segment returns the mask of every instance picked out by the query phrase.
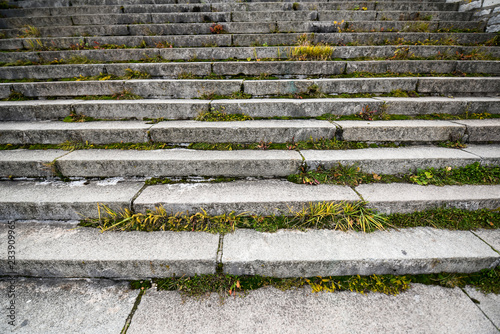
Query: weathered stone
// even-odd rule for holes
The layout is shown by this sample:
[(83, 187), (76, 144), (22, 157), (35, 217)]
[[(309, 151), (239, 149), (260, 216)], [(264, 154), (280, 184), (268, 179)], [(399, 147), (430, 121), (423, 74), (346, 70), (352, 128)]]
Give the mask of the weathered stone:
[(476, 305), (488, 318), (498, 329), (500, 326), (500, 295), (492, 293), (485, 294), (474, 287), (466, 286), (464, 289), (465, 293), (471, 298), (478, 302)]
[(184, 211), (197, 212), (202, 208), (211, 214), (220, 214), (234, 211), (240, 213), (270, 214), (277, 213), (289, 214), (290, 210), (294, 211), (298, 210), (312, 202), (321, 202), (356, 201), (360, 199), (355, 192), (348, 187), (325, 185), (320, 185), (313, 187), (306, 185), (299, 185), (284, 181), (271, 180), (267, 181), (236, 181), (228, 183), (204, 184), (182, 184), (151, 186), (146, 188), (134, 202), (134, 208), (139, 212), (144, 212), (149, 209), (162, 205), (168, 212), (179, 212)]
[(467, 128), (468, 141), (473, 143), (492, 142), (500, 142), (500, 119), (495, 119), (475, 120), (457, 120), (456, 123), (465, 125)]
[(253, 121), (235, 122), (209, 122), (187, 121), (176, 121), (162, 122), (155, 125), (150, 129), (150, 135), (152, 140), (156, 142), (177, 143), (197, 142), (220, 143), (228, 142), (239, 143), (271, 142), (276, 143), (282, 143), (296, 141), (306, 141), (310, 139), (329, 138), (334, 138), (336, 127), (327, 121), (309, 120), (251, 120)]
[(481, 78), (473, 77), (457, 78), (451, 77), (438, 77), (434, 78), (418, 78), (418, 93), (425, 93), (436, 94), (438, 93), (467, 95), (471, 93), (478, 93), (483, 94), (490, 93), (497, 93), (500, 89), (500, 79), (493, 77), (479, 77)]
[(342, 139), (348, 141), (358, 141), (381, 142), (387, 141), (406, 142), (436, 142), (449, 140), (454, 141), (460, 140), (464, 137), (465, 131), (465, 126), (447, 121), (415, 120), (409, 120), (399, 121), (334, 121), (342, 130)]
[(124, 82), (125, 89), (133, 92), (133, 93), (146, 98), (158, 97), (179, 98), (197, 98), (201, 97), (205, 99), (211, 99), (211, 95), (230, 95), (236, 92), (240, 92), (241, 86), (243, 82), (242, 80), (153, 80), (132, 80)]
[[(264, 288), (249, 292), (244, 298), (226, 298), (222, 304), (218, 295), (214, 294), (203, 300), (185, 298), (178, 292), (148, 290), (137, 310), (128, 332), (132, 334), (145, 333), (151, 334), (183, 332), (186, 328), (195, 333), (216, 333), (239, 332), (266, 333), (272, 332), (301, 333), (376, 333), (411, 332), (439, 333), (450, 332), (464, 334), (472, 333), (483, 334), (495, 333), (496, 329), (492, 324), (459, 288), (454, 289), (416, 284), (412, 284), (412, 288), (396, 296), (390, 296), (378, 293), (359, 294), (348, 291), (332, 293), (313, 293), (309, 287), (282, 291), (274, 288)], [(164, 317), (165, 309), (169, 309), (169, 317)]]
[(481, 158), (481, 163), (485, 165), (500, 165), (500, 145), (467, 145), (467, 147), (461, 150), (468, 152), (477, 156)]
[(55, 176), (55, 167), (53, 163), (54, 160), (68, 153), (67, 151), (57, 150), (49, 150), (45, 151), (33, 150), (8, 150), (1, 153), (0, 158), (0, 177), (40, 177)]
[(313, 168), (322, 165), (328, 168), (337, 166), (339, 164), (346, 166), (357, 165), (364, 173), (391, 174), (405, 174), (409, 172), (414, 172), (420, 168), (427, 168), (460, 167), (468, 165), (480, 160), (478, 157), (473, 154), (452, 149), (433, 147), (416, 147), (388, 148), (361, 149), (359, 150), (335, 150), (331, 151), (315, 150), (301, 150), (301, 153), (309, 167)]
[(400, 212), (404, 213), (431, 209), (443, 206), (471, 210), (476, 210), (484, 208), (491, 209), (495, 209), (500, 206), (500, 186), (496, 185), (484, 186), (474, 186), (470, 185), (460, 186), (426, 186), (392, 183), (394, 184), (381, 184), (361, 185), (355, 188), (364, 200), (369, 201), (369, 206), (377, 210), (382, 213), (388, 214), (396, 212)]
[(208, 151), (184, 150), (148, 150), (144, 151), (128, 150), (82, 150), (73, 152), (58, 160), (58, 165), (63, 175), (70, 176), (96, 177), (133, 176), (188, 176), (192, 175), (201, 176), (232, 176), (236, 177), (257, 176), (286, 176), (296, 172), (301, 162), (300, 156), (297, 152), (289, 151)]

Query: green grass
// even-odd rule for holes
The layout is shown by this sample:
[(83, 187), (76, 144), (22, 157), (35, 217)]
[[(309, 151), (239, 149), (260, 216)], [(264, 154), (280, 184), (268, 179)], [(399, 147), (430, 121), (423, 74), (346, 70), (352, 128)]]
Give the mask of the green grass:
[(218, 293), (221, 303), (226, 298), (232, 296), (245, 296), (248, 292), (265, 287), (273, 287), (283, 291), (297, 289), (310, 286), (312, 292), (327, 292), (350, 291), (364, 294), (370, 292), (382, 293), (389, 295), (396, 295), (411, 288), (414, 283), (439, 286), (450, 288), (471, 286), (484, 293), (500, 294), (500, 266), (495, 269), (485, 269), (478, 272), (465, 274), (457, 273), (448, 273), (413, 275), (380, 275), (362, 276), (358, 275), (350, 276), (306, 277), (278, 278), (259, 276), (241, 276), (224, 274), (220, 272), (210, 275), (196, 275), (192, 277), (182, 277), (156, 278), (151, 281), (144, 280), (130, 282), (131, 289), (148, 289), (152, 287), (152, 282), (156, 284), (157, 290), (179, 291), (183, 297), (203, 298), (208, 296), (212, 293)]
[(222, 121), (239, 121), (252, 120), (252, 117), (242, 114), (229, 114), (224, 112), (224, 107), (222, 107), (221, 110), (216, 110), (215, 108), (211, 108), (210, 111), (200, 113), (194, 120), (201, 121), (217, 122)]
[(485, 166), (478, 162), (462, 167), (454, 167), (418, 169), (414, 172), (410, 172), (406, 174), (392, 175), (379, 175), (375, 173), (364, 173), (356, 164), (349, 166), (344, 166), (340, 164), (327, 168), (319, 166), (314, 170), (309, 170), (307, 163), (302, 165), (298, 174), (293, 174), (288, 176), (288, 181), (300, 184), (333, 184), (353, 186), (370, 183), (388, 183), (403, 182), (424, 185), (434, 185), (438, 186), (451, 185), (487, 185), (500, 184), (500, 166)]

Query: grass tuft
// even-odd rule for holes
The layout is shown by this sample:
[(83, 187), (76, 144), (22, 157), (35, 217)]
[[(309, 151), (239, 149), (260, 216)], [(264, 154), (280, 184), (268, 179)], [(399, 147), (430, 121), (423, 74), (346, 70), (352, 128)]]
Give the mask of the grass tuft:
[(224, 112), (224, 107), (220, 110), (216, 110), (215, 108), (211, 108), (210, 111), (200, 113), (195, 119), (197, 121), (222, 122), (220, 121), (241, 121), (252, 120), (253, 118), (247, 115), (243, 114), (229, 114)]

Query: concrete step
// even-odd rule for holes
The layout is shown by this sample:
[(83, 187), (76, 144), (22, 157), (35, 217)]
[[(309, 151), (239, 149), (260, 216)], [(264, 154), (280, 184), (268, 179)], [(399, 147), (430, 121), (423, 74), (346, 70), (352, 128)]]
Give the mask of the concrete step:
[(382, 121), (339, 121), (331, 122), (320, 120), (259, 120), (224, 122), (176, 121), (170, 121), (151, 124), (141, 121), (56, 122), (10, 122), (0, 123), (0, 143), (16, 145), (27, 144), (59, 144), (67, 141), (79, 143), (101, 144), (154, 142), (176, 144), (199, 142), (214, 143), (245, 143), (266, 142), (282, 143), (323, 138), (336, 138), (343, 141), (414, 143), (426, 143), (450, 141), (460, 141), (472, 143), (483, 143), (500, 142), (500, 119), (446, 121), (442, 120), (404, 120)]
[(71, 152), (59, 150), (13, 150), (3, 151), (0, 160), (1, 171), (0, 177), (9, 178), (29, 177), (46, 178), (63, 175), (67, 177), (185, 177), (193, 175), (206, 176), (249, 177), (285, 177), (291, 174), (298, 173), (301, 162), (305, 162), (311, 169), (321, 165), (327, 168), (341, 164), (345, 166), (357, 165), (364, 173), (391, 174), (407, 174), (421, 168), (461, 167), (478, 162), (484, 165), (500, 165), (500, 145), (470, 145), (463, 150), (428, 146), (392, 148), (377, 148), (353, 150), (319, 150), (283, 151), (275, 150), (227, 151), (159, 150), (149, 151), (123, 150), (80, 150)]
[[(218, 250), (222, 255), (221, 262), (227, 274), (272, 276), (277, 277), (298, 277), (383, 274), (424, 274), (446, 272), (473, 272), (493, 267), (500, 261), (500, 255), (485, 242), (469, 231), (447, 231), (428, 228), (420, 228), (397, 231), (385, 231), (366, 234), (335, 231), (312, 231), (302, 232), (281, 230), (275, 233), (261, 233), (249, 230), (240, 230), (224, 236), (223, 247), (219, 249), (219, 236), (207, 233), (187, 232), (115, 232), (101, 233), (98, 229), (86, 228), (74, 229), (74, 226), (40, 226), (22, 223), (16, 223), (16, 244), (19, 248), (16, 253), (16, 276), (45, 277), (78, 277), (125, 279), (141, 279), (153, 277), (186, 276), (215, 273)], [(9, 272), (6, 257), (0, 260), (0, 274), (4, 275)], [(7, 238), (7, 224), (1, 224), (0, 236)], [(365, 258), (370, 253), (370, 259)]]
[(372, 10), (368, 11), (285, 11), (278, 10), (274, 11), (234, 11), (214, 12), (208, 11), (180, 13), (160, 13), (153, 9), (148, 13), (109, 13), (81, 14), (49, 16), (17, 17), (5, 18), (0, 24), (0, 28), (8, 29), (19, 28), (29, 24), (39, 28), (52, 26), (107, 25), (138, 24), (192, 23), (211, 22), (265, 22), (288, 21), (363, 21), (411, 21), (426, 18), (425, 22), (440, 21), (468, 21), (472, 18), (472, 14), (467, 12), (445, 11), (424, 11), (416, 13), (409, 13), (405, 11), (385, 11), (381, 12)]
[[(112, 0), (60, 0), (56, 1), (48, 0), (27, 0), (23, 1), (15, 1), (16, 5), (22, 8), (56, 7), (83, 6), (121, 5), (136, 5), (167, 4), (202, 4), (205, 3), (201, 0), (188, 1), (184, 0), (175, 1), (173, 0), (128, 0), (126, 1)], [(297, 3), (324, 3), (329, 1), (323, 0), (306, 1), (300, 1)], [(433, 0), (425, 1), (418, 1), (423, 4), (434, 3), (442, 3), (442, 0)], [(236, 1), (230, 0), (223, 0), (218, 3), (233, 3)], [(408, 0), (396, 0), (395, 3), (408, 3)], [(339, 1), (337, 0), (336, 3), (353, 3), (349, 1)], [(253, 1), (253, 2), (260, 3), (266, 3), (266, 0)], [(360, 4), (373, 2), (373, 0), (360, 2)]]
[(489, 74), (500, 74), (500, 61), (409, 60), (388, 60), (386, 61), (284, 61), (234, 62), (191, 62), (127, 64), (103, 64), (12, 66), (0, 67), (0, 79), (7, 80), (34, 79), (56, 79), (98, 76), (104, 74), (123, 76), (127, 75), (129, 70), (142, 72), (148, 74), (153, 78), (174, 79), (187, 75), (198, 77), (204, 77), (214, 75), (229, 77), (234, 76), (242, 76), (259, 77), (263, 72), (272, 77), (283, 78), (330, 77), (335, 75), (365, 72), (378, 74), (384, 73), (445, 74), (456, 72), (474, 74), (478, 73)]
[[(168, 48), (170, 44), (176, 47), (225, 47), (234, 46), (249, 47), (287, 45), (296, 45), (298, 39), (302, 37), (304, 33), (290, 33), (216, 34), (200, 35), (198, 30), (196, 35), (183, 35), (153, 36), (146, 34), (142, 36), (114, 36), (74, 37), (53, 37), (0, 39), (0, 50), (18, 50), (45, 51), (61, 49), (65, 50), (74, 49), (78, 50), (85, 49), (94, 49), (104, 44), (111, 44), (112, 48), (117, 48), (123, 46), (145, 48), (158, 47), (159, 43)], [(382, 45), (393, 44), (400, 45), (402, 40), (409, 44), (418, 44), (429, 40), (434, 44), (449, 44), (471, 46), (483, 44), (495, 37), (495, 33), (463, 33), (391, 32), (387, 31), (382, 33), (375, 33), (370, 32), (362, 33), (357, 32), (329, 33), (322, 33), (306, 34), (313, 43), (325, 43), (343, 46), (352, 43), (358, 45)], [(255, 27), (267, 30), (267, 25), (261, 25)]]
[[(77, 64), (79, 56), (84, 60), (80, 61), (93, 60), (101, 62), (132, 61), (140, 60), (144, 62), (148, 59), (162, 59), (166, 62), (176, 60), (192, 61), (197, 60), (219, 60), (238, 59), (243, 60), (270, 59), (289, 59), (291, 51), (296, 46), (284, 46), (280, 47), (236, 47), (170, 48), (120, 49), (71, 50), (31, 52), (27, 51), (17, 52), (0, 52), (0, 63), (14, 65), (18, 60), (27, 62), (42, 63), (58, 62), (71, 60)], [(430, 58), (446, 55), (452, 57), (458, 54), (468, 55), (478, 53), (493, 57), (500, 58), (500, 47), (488, 46), (477, 47), (469, 46), (408, 45), (404, 46), (388, 45), (378, 46), (337, 46), (332, 48), (331, 59), (348, 59), (368, 57), (388, 59), (395, 56), (395, 52), (408, 51), (408, 55), (413, 55), (413, 57)]]
[(158, 99), (136, 100), (55, 100), (13, 101), (0, 101), (0, 121), (30, 121), (61, 120), (73, 113), (99, 119), (157, 119), (161, 118), (173, 120), (193, 119), (203, 112), (207, 112), (212, 109), (229, 114), (243, 114), (253, 117), (315, 117), (330, 113), (337, 116), (359, 114), (368, 109), (372, 111), (383, 111), (387, 114), (415, 116), (437, 113), (448, 114), (481, 113), (500, 114), (500, 97), (431, 97), (409, 98), (377, 97), (375, 98), (360, 98), (288, 99), (257, 99), (199, 100), (179, 99), (164, 100)]
[(355, 201), (364, 200), (368, 202), (368, 206), (382, 213), (409, 212), (425, 210), (444, 206), (472, 210), (485, 208), (494, 210), (500, 206), (500, 185), (464, 186), (426, 186), (398, 183), (361, 185), (353, 189), (347, 186), (327, 185), (323, 184), (316, 186), (294, 184), (286, 181), (273, 180), (236, 181), (225, 183), (202, 183), (155, 185), (143, 188), (143, 182), (120, 182), (120, 177), (101, 181), (48, 182), (0, 181), (0, 220), (24, 220), (28, 219), (47, 220), (69, 220), (84, 217), (99, 217), (98, 204), (105, 204), (115, 211), (133, 206), (135, 212), (145, 212), (161, 205), (169, 212), (197, 212), (202, 208), (212, 215), (231, 212), (268, 215), (273, 214), (289, 214), (290, 210), (299, 210), (310, 203), (325, 202)]
[[(471, 287), (453, 289), (412, 283), (411, 288), (396, 296), (374, 293), (359, 294), (348, 291), (329, 293), (315, 293), (308, 287), (283, 291), (270, 287), (249, 291), (236, 298), (226, 298), (221, 302), (221, 296), (216, 293), (199, 298), (188, 298), (179, 291), (160, 291), (155, 288), (147, 289), (141, 299), (137, 299), (140, 290), (132, 290), (127, 282), (119, 282), (107, 279), (58, 279), (18, 278), (0, 282), (0, 288), (8, 290), (14, 282), (16, 289), (16, 314), (22, 318), (30, 317), (30, 321), (24, 326), (25, 330), (34, 332), (48, 323), (54, 324), (62, 333), (119, 333), (124, 326), (128, 333), (180, 333), (188, 330), (193, 333), (219, 333), (251, 331), (255, 333), (282, 332), (292, 333), (307, 332), (322, 334), (331, 333), (360, 333), (366, 330), (378, 334), (401, 331), (407, 333), (416, 333), (417, 329), (427, 333), (443, 333), (448, 331), (458, 334), (475, 333), (479, 334), (494, 333), (499, 326), (499, 295), (482, 293)], [(1, 332), (8, 332), (10, 325), (6, 322), (1, 322), (0, 327)], [(169, 317), (164, 316), (164, 309), (169, 309)], [(125, 320), (133, 314), (131, 322)], [(198, 310), (195, 317), (192, 310)]]
[(128, 70), (144, 72), (155, 78), (175, 78), (188, 74), (199, 77), (208, 76), (213, 74), (223, 76), (235, 76), (239, 75), (258, 76), (263, 73), (281, 78), (292, 77), (304, 78), (310, 76), (321, 76), (325, 77), (347, 73), (363, 72), (376, 73), (414, 73), (418, 74), (435, 73), (447, 74), (457, 71), (464, 73), (500, 74), (500, 61), (468, 61), (424, 60), (414, 60), (412, 61), (354, 61), (350, 62), (340, 61), (281, 62), (275, 61), (247, 62), (222, 62), (218, 63), (200, 62), (179, 63), (109, 64), (55, 65), (33, 66), (9, 66), (0, 68), (0, 78), (5, 80), (34, 79), (50, 79), (77, 78), (81, 76), (96, 76), (104, 73), (113, 75), (122, 76), (126, 75)]
[(419, 12), (420, 11), (455, 11), (459, 8), (457, 3), (392, 2), (387, 1), (371, 2), (332, 2), (297, 2), (297, 6), (293, 6), (291, 2), (265, 2), (235, 3), (171, 4), (112, 5), (98, 6), (82, 6), (60, 7), (30, 8), (24, 8), (4, 10), (0, 10), (0, 13), (6, 17), (34, 17), (49, 16), (101, 14), (158, 13), (221, 12), (264, 11), (289, 11), (293, 10), (302, 11), (362, 10), (366, 7), (366, 10)]
[[(341, 24), (325, 21), (304, 21), (244, 22), (229, 22), (223, 21), (219, 23), (227, 34), (248, 34), (295, 33), (338, 33), (343, 31), (350, 32), (414, 32), (437, 33), (451, 29), (470, 30), (477, 33), (484, 31), (485, 23), (480, 21), (433, 21), (423, 23), (419, 21), (348, 21)], [(66, 25), (61, 24), (49, 25), (51, 20), (46, 21), (49, 26), (37, 28), (42, 37), (47, 37), (94, 36), (159, 36), (212, 34), (212, 30), (215, 23), (172, 23), (150, 24), (117, 24), (121, 18), (119, 16), (115, 25)], [(9, 38), (15, 38), (19, 36), (19, 29), (1, 29), (0, 32)], [(284, 43), (272, 44), (277, 45)]]
[(109, 96), (120, 92), (127, 91), (144, 98), (193, 98), (212, 99), (213, 95), (226, 96), (244, 93), (254, 97), (284, 96), (310, 93), (336, 95), (345, 93), (350, 94), (368, 93), (377, 94), (390, 93), (395, 90), (412, 91), (424, 95), (467, 96), (496, 96), (500, 90), (500, 77), (384, 77), (380, 78), (357, 78), (277, 80), (197, 80), (193, 79), (185, 80), (170, 80), (166, 79), (144, 80), (73, 81), (15, 83), (0, 83), (0, 98), (7, 98), (11, 92), (18, 92), (29, 98), (44, 98), (98, 96)]

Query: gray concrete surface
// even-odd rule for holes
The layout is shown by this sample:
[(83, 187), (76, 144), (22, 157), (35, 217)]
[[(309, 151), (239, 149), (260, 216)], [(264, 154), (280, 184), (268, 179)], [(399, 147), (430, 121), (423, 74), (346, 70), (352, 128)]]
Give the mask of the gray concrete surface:
[(125, 142), (126, 143), (141, 143), (148, 142), (148, 137), (147, 132), (152, 125), (141, 121), (115, 121), (111, 122), (5, 122), (0, 124), (0, 144), (59, 144), (67, 141), (71, 142), (82, 143), (104, 144)]
[(228, 183), (204, 184), (182, 184), (150, 186), (143, 191), (134, 202), (134, 208), (140, 213), (159, 205), (163, 205), (167, 210), (172, 212), (183, 211), (197, 212), (201, 208), (212, 214), (220, 214), (231, 211), (261, 214), (283, 213), (287, 214), (291, 210), (299, 210), (310, 202), (337, 201), (356, 201), (360, 199), (355, 192), (348, 187), (325, 185), (320, 185), (313, 187), (306, 185), (299, 185), (284, 181), (274, 180), (260, 180), (256, 181), (236, 181)]
[(115, 210), (119, 210), (130, 207), (132, 199), (142, 187), (144, 183), (132, 182), (116, 182), (119, 180), (105, 180), (96, 182), (77, 181), (71, 182), (32, 182), (4, 181), (0, 182), (0, 219), (40, 219), (57, 220), (80, 219), (84, 217), (98, 217), (97, 203), (106, 205)]
[(328, 168), (334, 167), (340, 164), (345, 166), (356, 165), (360, 167), (363, 172), (367, 173), (390, 174), (405, 174), (409, 172), (414, 172), (419, 168), (425, 168), (459, 167), (469, 165), (481, 159), (476, 155), (454, 149), (425, 146), (417, 146), (413, 147), (387, 148), (376, 148), (349, 150), (301, 150), (301, 154), (305, 159), (307, 164), (312, 168), (322, 165)]
[(481, 230), (476, 230), (472, 232), (476, 235), (489, 245), (495, 250), (499, 253), (500, 253), (500, 230), (493, 230), (479, 229)]
[[(37, 279), (23, 279), (19, 278), (12, 282), (15, 289), (15, 299), (9, 299), (7, 295), (11, 282), (4, 279), (0, 280), (0, 287), (3, 292), (0, 299), (2, 319), (0, 323), (0, 332), (5, 333), (23, 333), (27, 334), (36, 333), (43, 334), (56, 333), (67, 334), (72, 333), (77, 334), (90, 334), (119, 333), (122, 329), (140, 290), (130, 290), (127, 282), (118, 282), (107, 280), (59, 280)], [(11, 300), (15, 300), (16, 321), (14, 326), (7, 324), (6, 309)]]
[(499, 163), (500, 159), (500, 145), (468, 145), (464, 148), (462, 150), (478, 156), (481, 158), (481, 163), (484, 164), (495, 165)]
[(225, 151), (206, 151), (178, 149), (170, 150), (81, 150), (72, 152), (58, 161), (57, 163), (63, 175), (68, 176), (95, 177), (108, 177), (121, 176), (125, 177), (136, 176), (230, 176), (236, 177), (255, 176), (266, 177), (279, 176), (283, 177), (296, 172), (302, 160), (299, 153), (295, 151), (251, 151), (247, 150)]
[(251, 230), (239, 230), (225, 236), (222, 261), (224, 265), (224, 272), (237, 275), (254, 275), (278, 277), (298, 277), (391, 274), (415, 274), (449, 272), (474, 272), (494, 265), (500, 260), (500, 255), (469, 231), (451, 231), (428, 228), (381, 231), (367, 234), (358, 232), (347, 232), (323, 230), (312, 230), (304, 232), (281, 230), (275, 233), (262, 233)]
[(177, 143), (197, 142), (220, 143), (228, 142), (237, 143), (257, 143), (262, 141), (276, 143), (282, 143), (296, 141), (306, 141), (310, 139), (331, 138), (335, 136), (336, 126), (327, 121), (315, 120), (254, 120), (250, 121), (214, 122), (182, 121), (175, 121), (161, 122), (151, 127), (150, 132), (151, 139), (156, 142)]
[[(363, 295), (350, 292), (328, 293), (312, 293), (309, 287), (297, 290), (282, 291), (272, 288), (266, 288), (253, 291), (243, 298), (228, 298), (220, 306), (219, 297), (213, 293), (209, 298), (201, 300), (189, 299), (184, 301), (177, 292), (147, 290), (135, 315), (128, 333), (184, 333), (188, 328), (191, 333), (250, 333), (392, 333), (398, 332), (411, 333), (465, 333), (492, 334), (498, 331), (492, 324), (461, 290), (414, 284), (412, 289), (397, 296), (390, 296), (374, 293)], [(165, 316), (165, 309), (169, 309), (169, 317)]]
[[(215, 234), (186, 232), (112, 232), (102, 233), (99, 229), (68, 226), (33, 225), (16, 223), (16, 264), (14, 270), (16, 276), (51, 277), (81, 277), (135, 279), (154, 277), (163, 277), (202, 274), (215, 273), (217, 251), (219, 243), (219, 236)], [(2, 276), (10, 272), (7, 260), (7, 248), (1, 250), (0, 271)], [(7, 224), (1, 224), (0, 237), (7, 241)]]
[(342, 128), (342, 139), (348, 141), (359, 141), (382, 142), (390, 141), (401, 142), (436, 142), (449, 140), (454, 141), (462, 139), (465, 133), (465, 126), (448, 121), (420, 120), (396, 120), (392, 121), (335, 121), (335, 124)]
[(467, 286), (464, 290), (470, 298), (474, 298), (478, 302), (476, 305), (495, 326), (500, 330), (500, 295), (494, 294), (492, 293), (486, 294), (478, 290), (473, 287)]
[(8, 150), (1, 153), (0, 158), (0, 177), (7, 177), (11, 176), (18, 177), (49, 177), (55, 175), (54, 167), (51, 165), (54, 160), (70, 152), (67, 151), (57, 150), (49, 150), (45, 151), (39, 150)]
[(471, 185), (457, 186), (426, 186), (392, 183), (394, 184), (369, 184), (356, 187), (356, 191), (367, 201), (369, 202), (368, 206), (373, 208), (380, 212), (387, 214), (397, 212), (403, 213), (424, 210), (444, 206), (471, 210), (475, 210), (483, 208), (495, 209), (500, 206), (500, 186), (496, 185), (475, 186)]
[(500, 119), (493, 119), (481, 120), (475, 119), (477, 120), (460, 120), (454, 121), (458, 124), (462, 124), (467, 126), (468, 138), (469, 142), (475, 143), (494, 142), (500, 142)]

